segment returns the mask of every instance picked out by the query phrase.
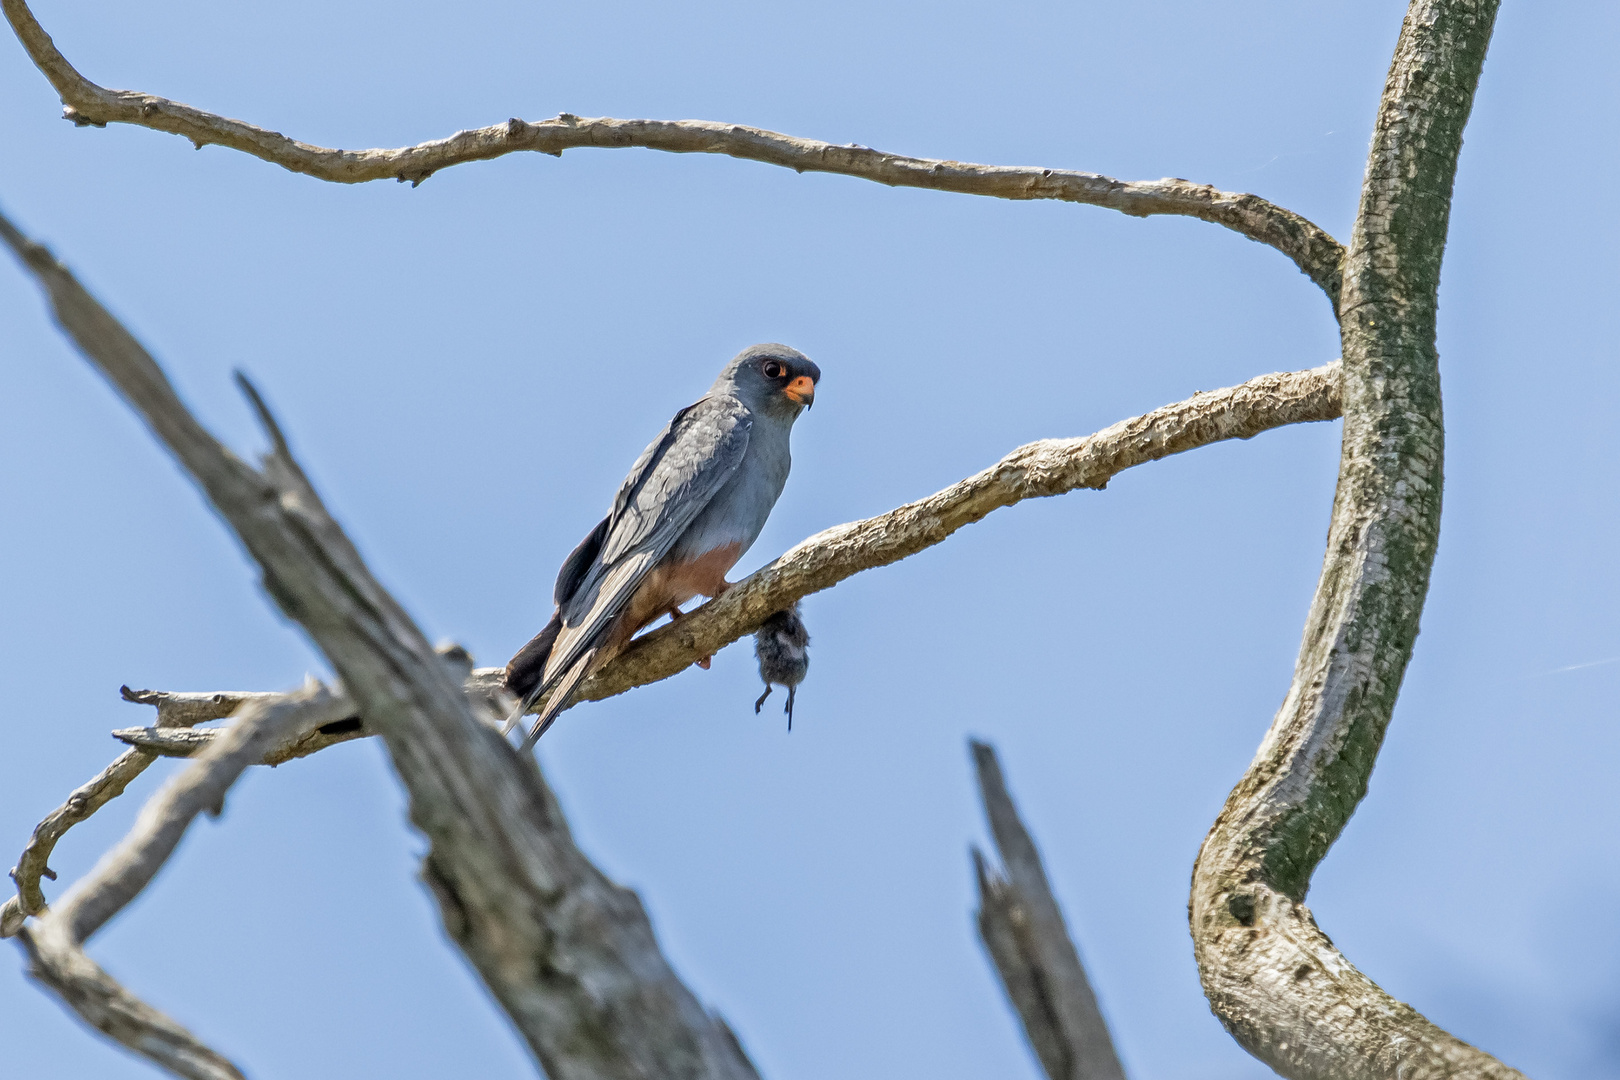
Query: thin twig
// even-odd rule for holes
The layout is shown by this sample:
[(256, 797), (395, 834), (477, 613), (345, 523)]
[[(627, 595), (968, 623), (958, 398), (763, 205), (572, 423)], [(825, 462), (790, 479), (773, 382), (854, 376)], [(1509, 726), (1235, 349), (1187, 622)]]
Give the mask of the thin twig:
[[(47, 864), (55, 845), (70, 828), (84, 821), (124, 790), (164, 750), (137, 746), (114, 761), (96, 777), (70, 794), (65, 803), (40, 822), (11, 872), (18, 893), (0, 906), (0, 938), (15, 936), (28, 916), (37, 916), (47, 909), (39, 879), (56, 877)], [(146, 690), (132, 690), (127, 686), (119, 688), (124, 701), (156, 707), (158, 741), (170, 737), (184, 738), (190, 726), (228, 716), (250, 701), (280, 701), (286, 695), (270, 692), (175, 694)], [(0, 217), (0, 231), (9, 225)]]
[(1006, 876), (998, 876), (975, 847), (973, 853), (980, 898), (978, 921), (982, 938), (1037, 1057), (1050, 1080), (1125, 1080), (1125, 1074), (1077, 950), (1069, 935), (1036, 848), (1008, 792), (994, 750), (987, 743), (970, 742), (982, 801)]
[[(199, 754), (219, 738), (226, 729), (170, 729), (158, 727), (135, 727), (113, 730), (112, 736), (136, 749), (156, 756), (188, 758)], [(366, 730), (358, 717), (349, 717), (327, 726), (338, 729), (334, 731), (317, 730), (281, 746), (271, 748), (257, 764), (276, 766), (338, 744), (371, 736), (373, 732)]]
[(1285, 254), (1337, 305), (1344, 249), (1328, 233), (1303, 217), (1255, 195), (1229, 192), (1181, 179), (1128, 182), (1089, 172), (1032, 167), (993, 166), (894, 155), (856, 144), (838, 145), (740, 125), (694, 120), (672, 121), (580, 117), (565, 113), (540, 123), (517, 119), (400, 149), (335, 150), (299, 142), (282, 134), (150, 94), (106, 89), (86, 79), (65, 59), (22, 0), (3, 0), (3, 9), (22, 45), (62, 98), (65, 117), (80, 125), (130, 124), (183, 136), (198, 146), (218, 144), (322, 180), (349, 184), (389, 178), (419, 184), (437, 170), (526, 150), (554, 155), (579, 147), (641, 147), (676, 153), (719, 154), (793, 169), (834, 173), (881, 183), (1016, 200), (1049, 199), (1104, 207), (1134, 216), (1179, 215), (1216, 223)]

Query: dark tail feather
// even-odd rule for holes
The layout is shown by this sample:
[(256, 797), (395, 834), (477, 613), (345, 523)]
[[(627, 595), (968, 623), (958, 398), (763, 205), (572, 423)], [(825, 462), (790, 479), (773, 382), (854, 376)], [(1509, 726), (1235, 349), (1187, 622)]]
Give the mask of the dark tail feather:
[[(578, 660), (571, 669), (550, 687), (550, 696), (545, 707), (539, 714), (522, 745), (522, 750), (528, 750), (545, 732), (568, 704), (573, 691), (590, 671), (596, 650), (591, 650)], [(522, 709), (516, 716), (520, 716), (533, 701), (526, 700)]]
[(554, 613), (551, 619), (542, 630), (517, 652), (505, 668), (504, 681), (507, 689), (520, 698), (527, 698), (532, 691), (539, 686), (546, 665), (561, 627), (561, 613)]

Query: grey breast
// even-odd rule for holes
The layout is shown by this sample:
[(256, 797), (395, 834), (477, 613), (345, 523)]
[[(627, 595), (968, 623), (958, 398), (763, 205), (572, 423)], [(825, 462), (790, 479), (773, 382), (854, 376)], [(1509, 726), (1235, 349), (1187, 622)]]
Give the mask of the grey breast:
[(792, 424), (755, 411), (746, 452), (740, 466), (683, 534), (672, 554), (681, 561), (692, 559), (721, 546), (736, 543), (744, 553), (758, 537), (785, 485), (791, 466), (789, 439)]

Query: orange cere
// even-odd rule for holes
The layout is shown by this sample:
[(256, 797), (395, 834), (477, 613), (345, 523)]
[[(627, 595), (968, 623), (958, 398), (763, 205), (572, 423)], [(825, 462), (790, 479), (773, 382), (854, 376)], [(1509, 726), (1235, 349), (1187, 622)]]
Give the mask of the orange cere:
[(781, 392), (796, 404), (809, 405), (813, 403), (815, 392), (815, 384), (808, 375), (800, 375), (792, 380)]

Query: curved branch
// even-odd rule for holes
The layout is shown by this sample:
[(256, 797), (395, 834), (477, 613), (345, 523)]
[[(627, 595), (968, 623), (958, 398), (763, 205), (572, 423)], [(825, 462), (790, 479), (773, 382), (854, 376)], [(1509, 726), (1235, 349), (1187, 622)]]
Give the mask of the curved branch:
[(1093, 173), (1032, 167), (993, 166), (895, 155), (854, 144), (839, 145), (738, 125), (696, 120), (672, 121), (579, 117), (565, 113), (537, 124), (517, 119), (404, 148), (345, 150), (310, 145), (272, 131), (146, 93), (106, 89), (86, 79), (63, 56), (22, 0), (0, 0), (14, 33), (64, 101), (64, 117), (82, 126), (125, 123), (183, 136), (198, 146), (217, 144), (322, 180), (347, 184), (389, 179), (418, 184), (443, 168), (525, 150), (559, 156), (566, 149), (640, 147), (669, 152), (719, 154), (793, 169), (834, 173), (887, 184), (1017, 200), (1049, 199), (1104, 207), (1134, 216), (1181, 215), (1218, 224), (1287, 255), (1337, 305), (1344, 249), (1333, 237), (1309, 220), (1256, 195), (1228, 192), (1185, 180), (1123, 181)]
[(1440, 524), (1443, 432), (1435, 325), (1436, 300), (1457, 159), (1498, 6), (1497, 0), (1414, 0), (1406, 16), (1381, 103), (1345, 279), (1342, 326), (1345, 420), (1340, 475), (1324, 563), (1290, 690), (1253, 762), (1231, 795), (1200, 850), (1188, 912), (1203, 986), (1214, 1011), (1242, 1045), (1286, 1078), (1344, 1080), (1522, 1079), (1521, 1074), (1446, 1033), (1372, 983), (1332, 946), (1303, 903), (1312, 874), (1364, 795), (1418, 632)]
[(218, 812), (229, 789), (244, 769), (280, 742), (338, 717), (342, 703), (316, 683), (296, 692), (250, 703), (235, 724), (217, 737), (193, 765), (170, 781), (142, 810), (130, 833), (59, 903), (17, 934), (29, 956), (32, 977), (51, 989), (91, 1026), (169, 1071), (188, 1080), (241, 1080), (242, 1073), (228, 1060), (203, 1044), (182, 1026), (129, 993), (83, 952), (82, 944), (147, 886), (175, 849), (194, 818), (203, 811)]
[(103, 806), (123, 793), (127, 786), (159, 756), (159, 752), (137, 747), (125, 752), (98, 775), (72, 792), (64, 804), (40, 822), (10, 873), (18, 892), (0, 907), (0, 937), (13, 937), (22, 929), (26, 918), (43, 914), (47, 909), (40, 878), (55, 879), (56, 875), (47, 864), (56, 844), (69, 829), (89, 818)]
[[(40, 822), (10, 873), (18, 892), (0, 907), (0, 938), (15, 936), (27, 917), (41, 915), (47, 908), (39, 880), (57, 877), (47, 864), (54, 847), (70, 828), (86, 820), (122, 792), (158, 756), (168, 756), (160, 746), (142, 746), (124, 739), (133, 747), (90, 781), (72, 792), (64, 804)], [(251, 701), (280, 701), (285, 694), (254, 692), (234, 694), (171, 694), (123, 687), (120, 694), (127, 702), (153, 705), (158, 713), (155, 741), (161, 744), (166, 738), (197, 734), (188, 730), (191, 726), (234, 714), (238, 708)]]

